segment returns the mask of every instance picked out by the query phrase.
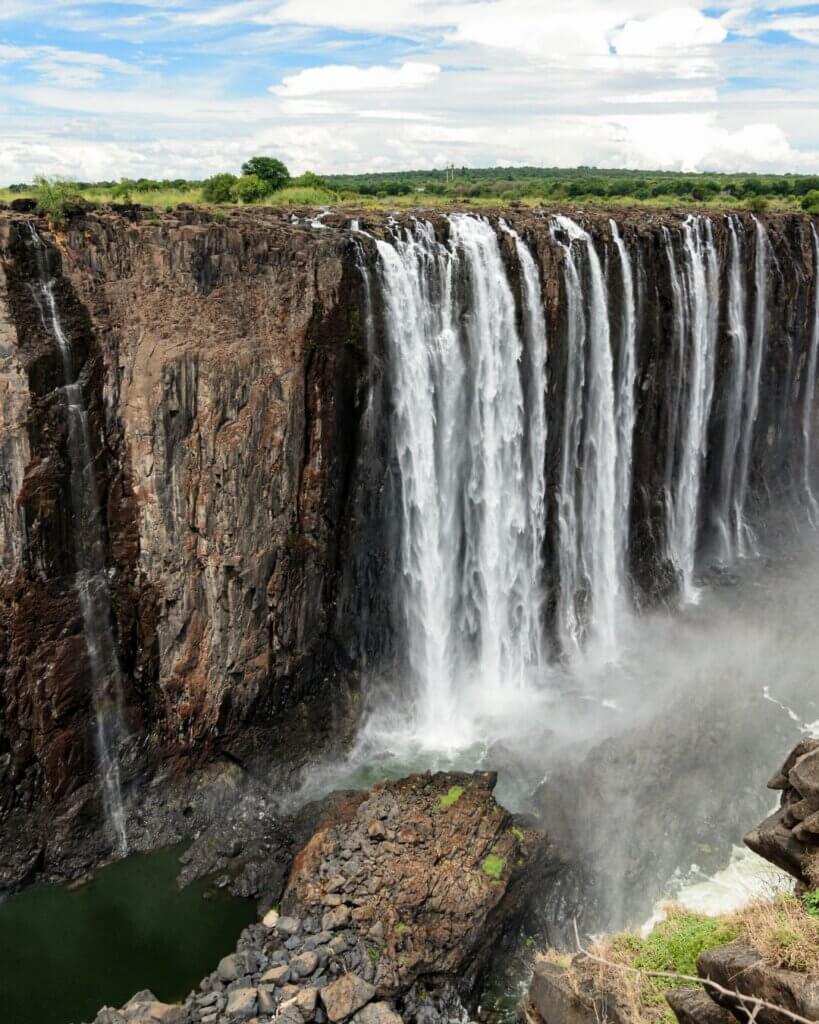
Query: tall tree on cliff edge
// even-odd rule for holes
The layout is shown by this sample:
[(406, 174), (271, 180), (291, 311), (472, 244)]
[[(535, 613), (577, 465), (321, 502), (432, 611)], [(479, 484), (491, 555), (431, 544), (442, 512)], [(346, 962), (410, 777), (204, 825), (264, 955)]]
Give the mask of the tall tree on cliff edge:
[(290, 174), (286, 166), (278, 159), (262, 156), (254, 156), (242, 165), (242, 173), (246, 176), (255, 176), (265, 183), (269, 192), (274, 192), (286, 186), (290, 180)]

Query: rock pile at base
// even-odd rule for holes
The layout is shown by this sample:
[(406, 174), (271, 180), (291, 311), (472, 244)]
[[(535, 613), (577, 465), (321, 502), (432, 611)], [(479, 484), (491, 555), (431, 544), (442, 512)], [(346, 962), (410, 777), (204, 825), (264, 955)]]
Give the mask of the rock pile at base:
[(564, 867), (540, 833), (517, 821), (493, 799), (493, 773), (419, 775), (377, 786), (361, 802), (349, 801), (347, 816), (319, 830), (296, 857), (281, 907), (244, 931), (236, 947), (180, 1006), (160, 1004), (150, 992), (140, 994), (119, 1010), (103, 1009), (94, 1024), (266, 1024), (277, 1020), (289, 1024), (402, 1024), (402, 1020), (432, 1023), (453, 1020), (453, 1003), (461, 1013), (458, 997), (468, 1000), (480, 979), (496, 942), (521, 920), (533, 889)]

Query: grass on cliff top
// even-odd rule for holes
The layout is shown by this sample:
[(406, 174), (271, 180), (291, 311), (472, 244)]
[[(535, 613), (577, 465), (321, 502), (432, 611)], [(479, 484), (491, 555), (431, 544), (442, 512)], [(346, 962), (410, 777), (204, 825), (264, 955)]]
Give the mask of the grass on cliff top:
[[(777, 213), (792, 212), (819, 213), (819, 197), (815, 208), (806, 208), (799, 197), (774, 195), (739, 197), (723, 191), (711, 194), (683, 195), (671, 193), (646, 196), (589, 193), (568, 195), (548, 191), (509, 195), (490, 191), (478, 194), (418, 192), (373, 195), (346, 189), (292, 185), (265, 197), (256, 204), (221, 204), (227, 207), (246, 206), (280, 207), (297, 206), (392, 210), (423, 208), (471, 207), (477, 210), (507, 205), (532, 208), (541, 206), (627, 208), (654, 210), (709, 210), (715, 212), (734, 210)], [(86, 201), (95, 205), (117, 204), (131, 202), (169, 212), (181, 203), (202, 208), (212, 208), (204, 199), (201, 187), (171, 188), (143, 190), (131, 188), (124, 195), (117, 186), (75, 186), (75, 191)], [(8, 203), (15, 199), (38, 197), (36, 188), (0, 189), (0, 202)]]
[[(754, 947), (767, 963), (778, 968), (810, 972), (819, 971), (819, 915), (819, 901), (812, 893), (802, 899), (790, 893), (781, 893), (770, 899), (756, 901), (735, 914), (713, 917), (695, 913), (679, 905), (670, 905), (667, 917), (645, 938), (629, 931), (607, 936), (594, 942), (588, 951), (614, 964), (643, 971), (661, 971), (696, 977), (696, 961), (701, 952), (738, 940)], [(565, 968), (567, 981), (580, 993), (583, 982), (591, 982), (596, 992), (612, 995), (634, 1024), (674, 1024), (675, 1017), (665, 998), (666, 992), (675, 987), (673, 980), (653, 977), (589, 961), (580, 955), (575, 957), (550, 949), (544, 955), (546, 959)]]

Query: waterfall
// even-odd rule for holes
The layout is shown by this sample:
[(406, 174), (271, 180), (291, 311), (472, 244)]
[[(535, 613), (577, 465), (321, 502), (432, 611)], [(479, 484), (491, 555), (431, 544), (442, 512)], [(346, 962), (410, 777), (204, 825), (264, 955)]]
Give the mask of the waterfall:
[(613, 240), (618, 253), (621, 270), (622, 304), (619, 370), (617, 377), (616, 415), (617, 421), (616, 500), (617, 516), (616, 524), (618, 572), (621, 580), (626, 578), (629, 537), (633, 439), (636, 415), (635, 395), (636, 357), (636, 304), (634, 282), (630, 256), (614, 219), (610, 223)]
[[(411, 229), (396, 228), (392, 240), (376, 242), (392, 374), (394, 442), (400, 477), (402, 528), (401, 566), (409, 663), (417, 697), (418, 726), (425, 738), (450, 738), (457, 715), (456, 702), (467, 690), (473, 703), (489, 707), (503, 689), (526, 686), (541, 657), (542, 547), (545, 494), (545, 326), (536, 267), (521, 257), (528, 352), (524, 353), (515, 302), (494, 228), (484, 219), (455, 215), (448, 218), (449, 243), (438, 242), (431, 224), (417, 221)], [(526, 354), (532, 367), (539, 367), (540, 384), (524, 391), (522, 370)]]
[(811, 460), (813, 425), (815, 416), (814, 405), (816, 384), (817, 356), (819, 349), (819, 237), (816, 231), (815, 225), (811, 224), (814, 260), (814, 299), (813, 322), (806, 374), (806, 382), (802, 421), (803, 445), (803, 480), (806, 497), (812, 521), (816, 524), (819, 519), (819, 508), (813, 491), (811, 479)]
[(689, 350), (682, 383), (687, 393), (687, 405), (682, 425), (680, 456), (671, 502), (669, 528), (670, 554), (682, 577), (683, 600), (696, 601), (697, 591), (693, 581), (697, 548), (702, 475), (706, 452), (707, 433), (714, 387), (714, 371), (719, 308), (719, 271), (710, 220), (702, 218), (688, 218), (683, 229), (684, 257), (680, 280), (674, 284), (674, 293), (685, 312), (682, 322), (682, 337), (687, 340)]
[[(529, 557), (532, 570), (529, 581), (531, 592), (536, 595), (541, 583), (540, 577), (546, 533), (546, 492), (545, 469), (547, 430), (546, 410), (547, 338), (540, 274), (532, 254), (517, 232), (501, 221), (501, 227), (513, 238), (519, 265), (522, 273), (525, 347), (528, 357), (527, 373), (529, 414), (527, 426), (528, 438), (528, 512), (527, 535), (529, 539)], [(542, 648), (539, 621), (531, 620), (526, 631), (528, 643), (527, 659), (534, 664), (540, 663)]]
[(729, 561), (736, 553), (740, 523), (736, 520), (733, 505), (734, 484), (743, 420), (743, 393), (746, 374), (748, 341), (746, 317), (746, 296), (744, 258), (744, 235), (741, 222), (731, 215), (727, 220), (729, 236), (727, 313), (727, 332), (731, 348), (731, 362), (726, 394), (723, 441), (720, 465), (719, 490), (717, 501), (717, 527), (719, 543), (718, 558), (723, 562)]
[(755, 551), (755, 538), (745, 518), (745, 513), (752, 448), (759, 405), (760, 378), (764, 352), (767, 309), (768, 242), (766, 230), (759, 220), (754, 218), (755, 226), (754, 314), (753, 333), (745, 387), (743, 407), (743, 420), (735, 488), (734, 509), (737, 555), (745, 556)]
[(121, 790), (119, 751), (124, 735), (122, 716), (123, 697), (121, 672), (111, 626), (112, 612), (105, 562), (105, 548), (100, 513), (100, 503), (91, 451), (88, 417), (80, 382), (74, 370), (71, 344), (63, 329), (55, 295), (55, 278), (49, 273), (45, 245), (30, 221), (31, 243), (35, 250), (39, 276), (38, 288), (31, 288), (45, 328), (57, 343), (62, 360), (68, 432), (68, 446), (76, 569), (75, 582), (81, 613), (91, 676), (95, 726), (95, 739), (101, 779), (104, 810), (121, 855), (127, 854), (124, 807)]
[[(585, 630), (601, 660), (609, 660), (617, 656), (617, 612), (624, 581), (618, 570), (616, 518), (616, 498), (617, 426), (615, 420), (614, 368), (611, 347), (607, 296), (600, 261), (590, 235), (571, 219), (559, 215), (554, 218), (555, 228), (569, 239), (565, 243), (555, 234), (565, 253), (564, 270), (567, 310), (567, 366), (565, 384), (564, 432), (559, 503), (561, 616), (561, 629), (570, 646), (579, 647)], [(578, 248), (585, 252), (587, 272), (584, 276), (578, 258)]]

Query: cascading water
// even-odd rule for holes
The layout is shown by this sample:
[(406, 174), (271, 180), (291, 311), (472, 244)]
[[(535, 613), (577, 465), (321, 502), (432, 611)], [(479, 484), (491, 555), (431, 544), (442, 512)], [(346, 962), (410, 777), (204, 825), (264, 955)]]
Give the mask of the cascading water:
[(707, 433), (714, 388), (714, 370), (719, 310), (719, 270), (710, 221), (702, 218), (688, 218), (683, 229), (684, 255), (681, 279), (675, 287), (675, 295), (679, 293), (686, 308), (684, 323), (687, 330), (690, 351), (684, 377), (684, 386), (687, 391), (687, 406), (682, 422), (682, 439), (680, 459), (669, 512), (669, 540), (670, 554), (682, 577), (683, 600), (696, 601), (697, 591), (693, 581), (697, 549), (701, 484), (706, 451)]
[(767, 311), (768, 251), (767, 232), (759, 220), (755, 218), (754, 318), (753, 333), (744, 393), (743, 418), (739, 457), (735, 486), (734, 511), (736, 552), (741, 558), (755, 552), (755, 538), (746, 520), (745, 515), (752, 448), (759, 407), (760, 382), (765, 346), (765, 335)]
[[(633, 579), (632, 518), (662, 573), (673, 564), (684, 604), (701, 596), (695, 578), (707, 526), (721, 564), (748, 552), (745, 516), (749, 462), (765, 360), (768, 235), (758, 221), (752, 282), (745, 267), (752, 234), (738, 215), (726, 218), (718, 247), (714, 222), (703, 216), (688, 217), (679, 228), (661, 228), (662, 267), (650, 266), (638, 236), (628, 247), (621, 227), (609, 220), (611, 246), (606, 278), (601, 267), (601, 240), (566, 216), (549, 218), (553, 252), (559, 255), (562, 289), (549, 297), (557, 329), (547, 348), (547, 315), (540, 266), (513, 225), (453, 214), (437, 232), (429, 222), (391, 223), (387, 240), (376, 240), (377, 276), (370, 277), (364, 248), (357, 256), (373, 345), (383, 315), (389, 407), (401, 506), (400, 587), (413, 702), (413, 736), (442, 749), (466, 745), (515, 689), (517, 710), (531, 699), (553, 701), (569, 676), (590, 701), (600, 700), (601, 666), (627, 663), (638, 633), (629, 597), (653, 600), (652, 580)], [(667, 341), (637, 320), (637, 276), (658, 300), (668, 295)], [(808, 466), (814, 392), (808, 382), (803, 413), (804, 459)], [(814, 334), (805, 360), (811, 382), (819, 366), (819, 339)], [(726, 359), (716, 374), (720, 325), (726, 330)], [(634, 479), (638, 437), (641, 478)], [(753, 338), (748, 306), (753, 289)], [(660, 585), (674, 587), (671, 572)]]
[(635, 394), (636, 360), (636, 302), (634, 280), (630, 256), (616, 222), (610, 220), (613, 241), (617, 250), (621, 269), (622, 306), (620, 342), (620, 354), (616, 394), (617, 446), (616, 474), (617, 516), (616, 520), (618, 573), (621, 580), (626, 578), (629, 537), (633, 441), (636, 416)]
[(732, 216), (727, 219), (729, 238), (727, 317), (727, 331), (731, 347), (730, 373), (726, 393), (723, 440), (720, 469), (716, 519), (719, 547), (717, 557), (723, 564), (736, 555), (737, 539), (740, 526), (736, 519), (733, 500), (736, 468), (743, 421), (743, 397), (747, 366), (748, 343), (747, 326), (746, 291), (744, 273), (744, 230), (738, 218)]
[(812, 521), (816, 525), (819, 520), (819, 506), (813, 491), (811, 475), (812, 438), (815, 415), (814, 405), (816, 384), (817, 356), (819, 352), (819, 236), (813, 223), (811, 227), (814, 259), (814, 301), (812, 330), (806, 372), (806, 382), (802, 421), (803, 445), (803, 485)]
[[(587, 646), (603, 662), (617, 657), (617, 619), (624, 583), (617, 553), (617, 482), (616, 471), (618, 436), (615, 415), (615, 392), (607, 297), (600, 261), (590, 235), (567, 217), (555, 217), (558, 242), (561, 231), (569, 241), (561, 243), (564, 251), (568, 333), (564, 433), (559, 504), (560, 514), (560, 554), (561, 626), (565, 641), (577, 649), (585, 638)], [(586, 256), (585, 273), (578, 259), (578, 244)]]
[(31, 243), (35, 251), (39, 277), (38, 287), (32, 289), (45, 328), (57, 342), (62, 361), (68, 432), (68, 448), (71, 470), (70, 487), (74, 527), (73, 532), (76, 566), (75, 585), (80, 607), (91, 675), (96, 744), (105, 813), (121, 856), (127, 853), (124, 806), (122, 798), (119, 757), (124, 731), (121, 709), (123, 701), (121, 672), (111, 627), (112, 613), (105, 563), (105, 552), (100, 513), (100, 504), (91, 452), (88, 418), (81, 386), (74, 370), (72, 348), (62, 326), (55, 294), (55, 281), (48, 268), (45, 246), (34, 225), (29, 223)]
[(402, 522), (402, 571), (409, 665), (415, 681), (419, 733), (430, 742), (452, 743), (459, 702), (467, 691), (473, 706), (491, 709), (504, 687), (525, 687), (541, 659), (542, 547), (545, 482), (545, 437), (544, 396), (545, 331), (539, 282), (533, 264), (522, 265), (530, 362), (540, 367), (541, 384), (524, 392), (522, 377), (524, 352), (517, 326), (516, 307), (495, 231), (487, 221), (455, 214), (448, 220), (448, 245), (437, 241), (432, 225), (420, 222), (377, 245), (393, 377), (395, 445), (401, 480)]

